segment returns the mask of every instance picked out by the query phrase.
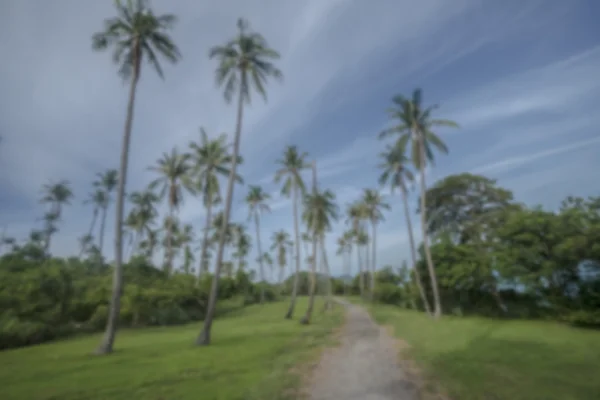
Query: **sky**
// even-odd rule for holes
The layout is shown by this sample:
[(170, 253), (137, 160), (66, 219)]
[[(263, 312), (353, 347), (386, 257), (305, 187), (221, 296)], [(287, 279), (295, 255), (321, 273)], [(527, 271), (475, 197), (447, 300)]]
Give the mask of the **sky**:
[[(147, 168), (173, 146), (184, 152), (203, 126), (211, 136), (234, 132), (236, 107), (226, 103), (214, 80), (216, 62), (208, 57), (209, 47), (227, 42), (235, 34), (237, 17), (245, 17), (282, 56), (278, 64), (284, 75), (283, 82), (269, 81), (267, 103), (256, 96), (245, 112), (241, 152), (245, 160), (242, 171), (246, 184), (259, 184), (272, 195), (271, 213), (263, 216), (261, 228), (263, 248), (269, 248), (273, 231), (283, 229), (292, 232), (291, 201), (282, 197), (273, 181), (276, 161), (287, 145), (296, 145), (317, 161), (320, 187), (333, 190), (341, 209), (360, 197), (363, 188), (378, 188), (378, 155), (387, 143), (376, 139), (379, 132), (390, 125), (386, 112), (395, 94), (409, 95), (417, 86), (423, 89), (425, 104), (440, 104), (436, 117), (454, 119), (461, 128), (437, 131), (451, 151), (438, 157), (426, 180), (429, 185), (449, 174), (471, 172), (495, 178), (500, 186), (512, 189), (517, 200), (556, 209), (564, 197), (598, 195), (600, 162), (600, 30), (596, 16), (600, 14), (600, 3), (593, 0), (511, 0), (500, 2), (481, 0), (379, 0), (371, 3), (364, 0), (245, 1), (155, 0), (151, 3), (157, 13), (171, 12), (180, 17), (172, 35), (184, 58), (175, 66), (163, 62), (166, 78), (161, 81), (151, 69), (144, 65), (137, 95), (127, 190), (142, 190), (154, 176)], [(48, 2), (21, 0), (0, 3), (0, 47), (4, 56), (0, 66), (0, 229), (19, 239), (25, 238), (45, 209), (39, 203), (41, 186), (51, 180), (68, 179), (77, 197), (64, 210), (63, 221), (50, 249), (57, 255), (78, 253), (77, 238), (85, 232), (93, 215), (89, 206), (83, 204), (96, 173), (118, 166), (128, 89), (119, 79), (109, 53), (96, 53), (91, 50), (91, 35), (103, 28), (103, 19), (114, 16), (112, 1), (55, 0)], [(378, 266), (400, 264), (409, 258), (406, 228), (400, 198), (384, 191), (392, 209), (378, 229)], [(179, 217), (199, 229), (204, 224), (204, 211), (199, 199), (186, 196)], [(343, 217), (327, 237), (327, 250), (334, 275), (342, 272), (342, 259), (336, 255), (335, 241), (347, 226)], [(243, 202), (248, 186), (237, 186), (232, 220), (246, 223), (247, 209)], [(113, 257), (114, 207), (110, 211), (105, 244), (107, 258)], [(415, 211), (417, 195), (412, 194), (410, 208)], [(413, 212), (416, 238), (421, 232)]]

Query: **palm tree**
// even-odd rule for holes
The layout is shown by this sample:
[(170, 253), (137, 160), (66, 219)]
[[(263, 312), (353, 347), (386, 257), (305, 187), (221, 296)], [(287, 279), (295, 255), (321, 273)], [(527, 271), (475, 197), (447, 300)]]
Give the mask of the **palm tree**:
[[(335, 202), (335, 197), (334, 193), (328, 190), (322, 192), (315, 188), (313, 192), (305, 196), (303, 213), (302, 217), (306, 224), (309, 234), (313, 236), (313, 246), (312, 275), (314, 276), (316, 272), (317, 248), (317, 241), (321, 249), (325, 270), (327, 275), (329, 271), (324, 243), (325, 233), (331, 230), (331, 225), (333, 221), (338, 219), (338, 207)], [(314, 283), (315, 279), (313, 278), (311, 286), (308, 310), (301, 321), (304, 325), (310, 323), (314, 306)], [(330, 285), (327, 290), (330, 292)], [(331, 283), (328, 276), (329, 285)], [(328, 299), (329, 304), (332, 299)]]
[(282, 158), (276, 161), (279, 167), (275, 174), (275, 183), (279, 183), (283, 180), (282, 194), (288, 197), (292, 196), (293, 207), (295, 258), (295, 271), (290, 302), (288, 310), (285, 316), (286, 320), (293, 317), (297, 296), (297, 289), (299, 280), (301, 256), (300, 247), (300, 240), (298, 213), (298, 204), (299, 196), (304, 196), (306, 189), (304, 182), (301, 175), (302, 170), (310, 168), (310, 164), (305, 161), (309, 153), (299, 153), (296, 146), (288, 146), (285, 150)]
[(368, 261), (368, 254), (365, 254), (366, 261), (363, 265), (362, 250), (366, 250), (369, 242), (368, 234), (366, 233), (363, 225), (364, 219), (366, 214), (364, 204), (360, 202), (354, 202), (348, 206), (346, 211), (347, 221), (345, 221), (351, 225), (350, 231), (356, 244), (357, 259), (359, 270), (359, 283), (360, 295), (364, 297), (365, 289), (365, 283), (364, 266), (369, 264)]
[(191, 244), (194, 240), (194, 233), (192, 225), (188, 224), (184, 224), (182, 228), (175, 232), (174, 241), (174, 246), (179, 250), (183, 250), (184, 254), (184, 260), (183, 269), (186, 274), (190, 274), (191, 270), (191, 264), (194, 260), (194, 255), (191, 248)]
[[(271, 197), (268, 193), (264, 192), (260, 186), (253, 185), (249, 187), (249, 191), (245, 200), (249, 208), (249, 213), (248, 220), (253, 219), (255, 224), (257, 249), (259, 255), (263, 255), (262, 251), (260, 235), (260, 214), (266, 212), (270, 212), (270, 208), (267, 203)], [(265, 274), (263, 262), (263, 258), (259, 256), (259, 269), (261, 281), (265, 282)], [(264, 303), (264, 285), (261, 285), (260, 300), (260, 304)]]
[(112, 191), (114, 191), (118, 183), (118, 171), (113, 168), (102, 173), (97, 173), (97, 180), (93, 184), (96, 189), (103, 191), (105, 200), (101, 205), (102, 214), (101, 219), (98, 248), (102, 256), (105, 227), (108, 208), (110, 204)]
[(68, 205), (74, 196), (69, 182), (65, 180), (63, 180), (56, 182), (50, 182), (44, 185), (42, 189), (42, 197), (40, 200), (41, 204), (49, 204), (49, 210), (44, 218), (46, 222), (47, 229), (45, 229), (46, 237), (45, 235), (44, 250), (46, 254), (49, 252), (51, 237), (53, 233), (57, 231), (54, 223), (59, 220), (62, 214), (62, 209), (64, 205)]
[[(225, 216), (222, 229), (226, 229), (230, 217), (238, 157), (240, 153), (240, 146), (244, 103), (250, 103), (252, 86), (266, 99), (265, 85), (268, 77), (282, 79), (282, 72), (271, 62), (280, 58), (276, 51), (270, 48), (262, 35), (249, 31), (249, 24), (244, 20), (239, 18), (237, 25), (239, 32), (237, 36), (222, 46), (213, 47), (210, 51), (210, 58), (216, 58), (220, 61), (216, 71), (216, 80), (219, 85), (224, 87), (224, 98), (229, 104), (237, 90), (238, 96), (237, 117), (234, 142), (233, 157), (226, 195), (224, 212)], [(218, 274), (216, 274), (212, 284), (204, 325), (196, 341), (198, 345), (210, 345), (210, 335), (218, 293)], [(217, 253), (216, 268), (220, 269), (223, 258), (224, 242), (219, 242)]]
[(394, 193), (395, 188), (399, 188), (401, 193), (409, 238), (413, 267), (417, 287), (427, 314), (431, 314), (431, 309), (423, 287), (419, 271), (416, 262), (416, 250), (411, 221), (408, 205), (407, 184), (414, 181), (414, 176), (408, 167), (408, 159), (403, 148), (397, 146), (386, 146), (386, 151), (381, 154), (382, 162), (379, 166), (383, 171), (379, 179), (379, 185), (390, 185), (391, 193)]
[[(273, 279), (273, 263), (274, 265), (273, 259), (270, 253), (266, 252), (257, 258), (257, 260), (261, 265), (265, 263), (268, 268), (269, 272), (269, 277)], [(261, 284), (261, 297), (264, 297), (263, 290), (264, 292), (264, 287), (268, 281), (270, 279), (265, 278)], [(264, 302), (264, 299), (260, 300)]]
[[(212, 220), (212, 207), (220, 201), (221, 195), (219, 177), (225, 177), (231, 175), (231, 165), (233, 161), (233, 157), (229, 152), (229, 146), (227, 143), (227, 134), (222, 134), (214, 139), (210, 140), (204, 128), (200, 128), (200, 138), (199, 143), (190, 142), (189, 147), (191, 151), (190, 155), (193, 165), (192, 172), (197, 181), (196, 182), (197, 189), (203, 195), (203, 203), (206, 209), (207, 213), (201, 248), (198, 273), (198, 278), (202, 274), (209, 243), (208, 240), (210, 227)], [(243, 183), (242, 177), (236, 174), (235, 179), (238, 183)], [(244, 161), (238, 154), (236, 164), (240, 164)]]
[(393, 98), (393, 107), (388, 110), (392, 120), (397, 121), (396, 125), (380, 133), (380, 138), (392, 135), (400, 135), (397, 141), (397, 147), (407, 149), (410, 141), (411, 158), (420, 175), (420, 211), (423, 245), (431, 281), (434, 300), (434, 317), (439, 318), (442, 312), (437, 280), (429, 246), (426, 228), (426, 193), (425, 170), (428, 162), (433, 164), (433, 148), (446, 154), (449, 150), (442, 140), (431, 130), (435, 127), (458, 127), (456, 122), (443, 119), (432, 119), (430, 114), (440, 106), (436, 105), (423, 108), (422, 103), (422, 93), (421, 89), (415, 89), (410, 100), (399, 94)]
[(337, 250), (337, 254), (342, 256), (343, 260), (343, 268), (345, 277), (344, 282), (344, 294), (348, 295), (349, 286), (347, 278), (351, 276), (351, 261), (352, 249), (353, 235), (352, 231), (345, 231), (337, 240), (338, 249)]
[(279, 230), (281, 231), (274, 232), (272, 236), (272, 243), (271, 250), (276, 252), (277, 256), (277, 262), (280, 270), (279, 272), (278, 283), (281, 287), (283, 281), (285, 270), (287, 263), (288, 254), (288, 250), (292, 244), (289, 234), (283, 230)]
[(170, 14), (156, 16), (143, 0), (128, 0), (125, 5), (119, 0), (114, 0), (118, 16), (105, 20), (105, 30), (94, 34), (92, 38), (94, 50), (102, 51), (114, 46), (113, 60), (119, 65), (119, 73), (124, 80), (129, 80), (130, 84), (126, 119), (122, 144), (116, 204), (115, 245), (115, 263), (112, 294), (106, 331), (100, 345), (96, 351), (97, 354), (108, 354), (112, 351), (120, 309), (120, 297), (122, 290), (122, 228), (124, 213), (125, 192), (129, 150), (136, 90), (141, 72), (142, 60), (147, 60), (155, 69), (159, 76), (163, 78), (163, 72), (158, 59), (159, 54), (165, 57), (168, 61), (175, 63), (180, 57), (179, 50), (166, 33), (174, 25), (176, 18)]
[(378, 191), (371, 189), (365, 189), (363, 193), (362, 203), (364, 204), (365, 213), (371, 224), (372, 230), (372, 248), (371, 261), (370, 292), (371, 300), (374, 300), (375, 292), (376, 269), (377, 269), (376, 259), (377, 245), (376, 247), (377, 228), (378, 223), (384, 219), (383, 216), (382, 210), (389, 210), (390, 208), (389, 204), (384, 201), (381, 195)]
[(154, 192), (148, 190), (141, 192), (134, 192), (128, 197), (133, 206), (128, 216), (126, 221), (134, 233), (131, 255), (135, 254), (137, 250), (147, 246), (141, 246), (146, 243), (146, 238), (150, 238), (155, 220), (158, 215), (156, 208), (159, 198)]
[[(96, 189), (89, 195), (88, 199), (84, 201), (84, 204), (92, 204), (93, 208), (93, 215), (89, 230), (85, 237), (89, 237), (90, 241), (89, 245), (91, 245), (93, 241), (93, 231), (97, 221), (100, 211), (104, 206), (107, 201), (106, 191), (100, 189)], [(80, 257), (83, 255), (84, 249), (82, 246), (82, 251)]]
[(238, 261), (237, 271), (242, 272), (246, 264), (246, 258), (250, 252), (251, 246), (251, 236), (248, 234), (245, 226), (240, 224), (236, 224), (233, 231), (234, 233), (234, 241), (235, 251), (233, 255)]
[(190, 155), (185, 153), (179, 153), (174, 147), (170, 154), (164, 153), (161, 159), (158, 160), (158, 165), (149, 167), (149, 169), (158, 173), (160, 176), (151, 182), (149, 188), (152, 190), (159, 187), (158, 197), (163, 198), (168, 194), (169, 218), (166, 219), (166, 260), (165, 267), (168, 274), (172, 271), (173, 253), (173, 233), (172, 229), (175, 218), (175, 213), (179, 208), (183, 200), (183, 188), (192, 193), (196, 192), (190, 179), (189, 173), (191, 169), (190, 159)]

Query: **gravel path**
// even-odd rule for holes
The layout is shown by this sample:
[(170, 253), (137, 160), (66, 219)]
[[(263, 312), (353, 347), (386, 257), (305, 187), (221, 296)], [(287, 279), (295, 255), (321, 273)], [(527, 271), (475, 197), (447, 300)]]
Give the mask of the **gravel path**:
[(347, 322), (341, 333), (341, 344), (338, 348), (329, 349), (323, 356), (315, 371), (308, 392), (311, 400), (416, 400), (416, 394), (400, 368), (398, 361), (398, 352), (392, 338), (384, 329), (375, 324), (366, 311), (360, 307), (344, 303), (343, 306), (347, 307)]

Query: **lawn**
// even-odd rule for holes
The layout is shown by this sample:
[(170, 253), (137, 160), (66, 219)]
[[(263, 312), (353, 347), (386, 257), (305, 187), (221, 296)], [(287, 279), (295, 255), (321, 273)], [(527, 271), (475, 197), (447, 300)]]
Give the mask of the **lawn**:
[(102, 357), (89, 355), (101, 339), (99, 335), (83, 337), (26, 348), (0, 352), (0, 397), (4, 400), (131, 400), (135, 399), (154, 400), (217, 400), (284, 399), (300, 381), (298, 374), (290, 372), (295, 366), (305, 363), (318, 354), (318, 349), (330, 341), (330, 332), (344, 320), (340, 308), (332, 314), (322, 314), (317, 306), (313, 325), (303, 327), (297, 322), (306, 307), (306, 300), (300, 299), (295, 320), (283, 320), (288, 303), (273, 303), (262, 306), (256, 305), (230, 312), (216, 321), (213, 327), (213, 344), (208, 347), (194, 347), (193, 342), (200, 328), (199, 324), (178, 327), (126, 330), (119, 333), (116, 344), (117, 351), (110, 356)]
[(375, 305), (370, 310), (380, 324), (393, 326), (396, 334), (410, 345), (409, 355), (416, 361), (429, 382), (437, 381), (453, 400), (586, 400), (600, 399), (600, 332), (578, 329), (556, 323), (537, 321), (498, 321), (480, 318), (445, 317), (440, 321), (433, 321), (422, 314), (389, 306)]

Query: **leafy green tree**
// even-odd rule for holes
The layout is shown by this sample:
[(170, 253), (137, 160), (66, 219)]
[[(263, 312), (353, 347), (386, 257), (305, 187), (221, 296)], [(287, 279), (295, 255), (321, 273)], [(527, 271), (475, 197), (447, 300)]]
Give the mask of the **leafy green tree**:
[[(233, 39), (228, 41), (225, 45), (213, 47), (210, 52), (210, 58), (217, 58), (219, 62), (216, 72), (216, 82), (223, 87), (225, 100), (229, 103), (237, 91), (238, 96), (237, 117), (233, 149), (233, 158), (225, 200), (224, 217), (222, 229), (225, 230), (229, 223), (235, 178), (237, 174), (237, 160), (240, 153), (240, 146), (243, 116), (243, 105), (250, 102), (252, 87), (266, 99), (266, 92), (265, 85), (268, 77), (272, 77), (280, 79), (283, 73), (271, 62), (280, 58), (279, 54), (269, 47), (263, 36), (258, 33), (250, 31), (248, 23), (240, 18), (237, 23), (238, 35)], [(218, 244), (216, 262), (216, 272), (213, 281), (209, 299), (208, 308), (203, 327), (196, 341), (198, 345), (210, 345), (210, 335), (218, 296), (219, 274), (223, 259), (225, 243), (221, 240)]]
[(310, 168), (310, 164), (306, 162), (307, 153), (300, 153), (296, 146), (288, 146), (285, 150), (282, 158), (276, 161), (278, 168), (275, 174), (275, 183), (280, 183), (283, 181), (281, 192), (284, 196), (292, 197), (294, 228), (295, 262), (295, 272), (289, 308), (285, 316), (286, 320), (293, 318), (297, 296), (297, 290), (300, 268), (301, 253), (300, 250), (300, 239), (298, 208), (298, 203), (300, 199), (306, 192), (306, 188), (301, 174), (303, 170)]
[(413, 267), (415, 275), (415, 283), (418, 289), (424, 307), (427, 314), (431, 314), (431, 308), (424, 289), (419, 271), (416, 267), (417, 262), (415, 241), (412, 226), (408, 204), (408, 184), (414, 182), (414, 176), (408, 167), (408, 159), (403, 148), (396, 143), (394, 146), (387, 146), (385, 151), (379, 156), (383, 159), (379, 167), (383, 171), (379, 179), (380, 185), (389, 185), (393, 195), (395, 189), (399, 188), (401, 193), (407, 229), (408, 233)]
[[(411, 142), (411, 158), (420, 175), (421, 210), (426, 210), (426, 192), (425, 169), (428, 163), (432, 163), (434, 158), (433, 148), (444, 153), (448, 153), (448, 148), (443, 142), (432, 130), (436, 127), (442, 126), (449, 127), (459, 127), (455, 122), (443, 119), (433, 119), (430, 114), (438, 108), (438, 104), (424, 108), (422, 104), (422, 89), (415, 89), (410, 99), (398, 94), (393, 99), (393, 107), (389, 109), (390, 118), (397, 123), (393, 127), (385, 130), (380, 134), (380, 138), (390, 135), (400, 135), (397, 144), (400, 148), (408, 148), (407, 143)], [(442, 311), (435, 270), (429, 247), (426, 225), (426, 212), (421, 212), (421, 219), (424, 250), (432, 286), (434, 302), (434, 318), (440, 318)]]
[(180, 57), (179, 50), (167, 34), (177, 20), (173, 14), (155, 15), (145, 0), (128, 0), (125, 5), (119, 0), (115, 0), (116, 17), (105, 20), (105, 29), (93, 35), (92, 40), (94, 50), (104, 51), (110, 47), (114, 48), (113, 59), (119, 66), (119, 73), (124, 80), (128, 80), (130, 84), (126, 119), (121, 152), (116, 204), (115, 243), (115, 263), (112, 293), (106, 331), (96, 354), (107, 354), (112, 352), (117, 326), (120, 309), (120, 294), (122, 290), (122, 253), (123, 249), (122, 230), (124, 215), (124, 207), (127, 170), (136, 90), (141, 72), (142, 61), (146, 60), (154, 67), (159, 76), (163, 78), (163, 72), (159, 60), (159, 54), (174, 64)]

